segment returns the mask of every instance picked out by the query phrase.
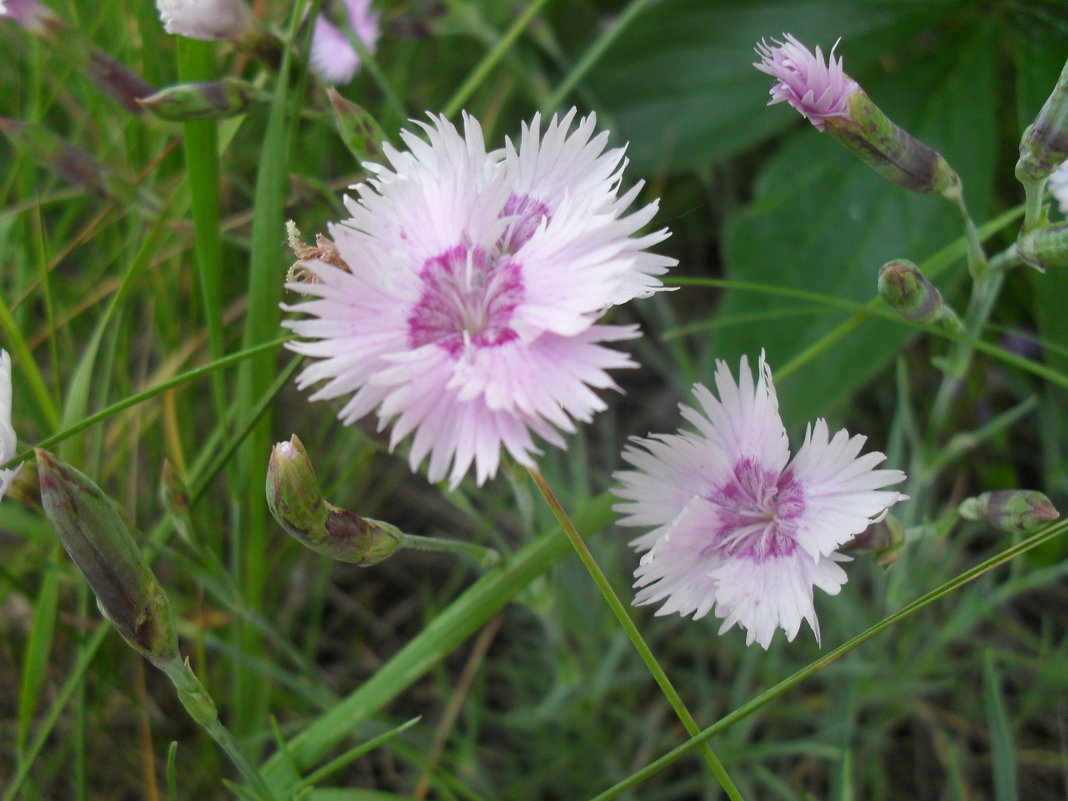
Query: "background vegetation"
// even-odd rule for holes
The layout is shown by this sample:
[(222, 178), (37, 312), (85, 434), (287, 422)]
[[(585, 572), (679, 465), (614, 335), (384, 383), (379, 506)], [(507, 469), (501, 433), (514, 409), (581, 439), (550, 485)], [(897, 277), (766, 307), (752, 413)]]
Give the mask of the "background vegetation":
[[(341, 92), (370, 111), (393, 140), (406, 118), (467, 108), (497, 144), (537, 110), (594, 109), (617, 143), (629, 143), (629, 181), (646, 179), (645, 200), (660, 196), (678, 281), (695, 285), (620, 309), (615, 321), (639, 321), (647, 336), (631, 346), (643, 369), (618, 377), (627, 393), (608, 397), (612, 409), (540, 465), (624, 599), (636, 561), (604, 500), (625, 436), (677, 428), (676, 406), (694, 380), (708, 380), (714, 360), (767, 351), (792, 436), (817, 415), (861, 433), (911, 475), (905, 520), (915, 537), (888, 567), (859, 556), (841, 596), (818, 598), (824, 650), (806, 632), (765, 652), (710, 622), (632, 613), (700, 724), (708, 725), (940, 584), (1014, 544), (1013, 538), (947, 514), (963, 497), (994, 488), (1034, 487), (1068, 509), (1068, 272), (1010, 271), (985, 339), (1018, 359), (979, 352), (943, 428), (925, 425), (949, 342), (872, 313), (875, 288), (878, 266), (900, 256), (925, 265), (958, 309), (968, 290), (959, 222), (949, 204), (889, 185), (785, 107), (766, 108), (768, 78), (752, 68), (754, 42), (787, 31), (827, 51), (838, 38), (847, 69), (890, 116), (944, 154), (963, 177), (968, 204), (996, 253), (1014, 240), (1023, 193), (1011, 176), (1020, 134), (1044, 101), (1068, 55), (1068, 20), (1059, 0), (544, 2), (382, 0), (383, 35), (374, 63)], [(101, 419), (53, 447), (117, 499), (140, 536), (180, 616), (183, 648), (249, 753), (266, 760), (282, 739), (291, 751), (270, 763), (277, 778), (290, 757), (305, 771), (418, 715), (420, 721), (314, 783), (311, 799), (590, 799), (687, 738), (566, 542), (542, 538), (504, 578), (449, 556), (405, 551), (371, 570), (330, 563), (292, 543), (266, 515), (262, 488), (269, 443), (299, 434), (334, 502), (414, 532), (477, 541), (513, 555), (556, 525), (521, 471), (451, 493), (411, 473), (370, 424), (342, 428), (331, 404), (309, 404), (286, 377), (293, 357), (275, 344), (262, 358), (241, 360)], [(282, 222), (290, 217), (308, 235), (342, 216), (341, 191), (363, 174), (340, 140), (322, 98), (296, 74), (285, 83), (226, 44), (175, 42), (146, 0), (50, 1), (78, 33), (60, 48), (0, 19), (0, 116), (42, 125), (83, 149), (137, 192), (92, 192), (54, 172), (25, 145), (0, 140), (0, 340), (14, 357), (14, 424), (23, 446), (39, 443), (161, 382), (279, 336), (281, 281), (288, 263)], [(1059, 799), (1068, 791), (1068, 567), (1063, 540), (1052, 540), (948, 595), (854, 650), (711, 741), (747, 799)], [(168, 683), (106, 628), (83, 582), (29, 496), (0, 503), (0, 783), (5, 799), (227, 798), (231, 767), (181, 710)], [(178, 65), (256, 80), (278, 99), (231, 120), (189, 128), (132, 113), (101, 93), (71, 52), (94, 45), (160, 88), (179, 80)], [(723, 793), (691, 754), (621, 796), (636, 799), (714, 799)], [(199, 237), (221, 315), (204, 306), (193, 215), (220, 221), (219, 250)], [(164, 459), (190, 496), (187, 519), (159, 500)], [(286, 32), (291, 3), (257, 1), (258, 16)], [(204, 185), (221, 188), (217, 213), (205, 199)], [(213, 166), (211, 130), (218, 129), (219, 165)]]

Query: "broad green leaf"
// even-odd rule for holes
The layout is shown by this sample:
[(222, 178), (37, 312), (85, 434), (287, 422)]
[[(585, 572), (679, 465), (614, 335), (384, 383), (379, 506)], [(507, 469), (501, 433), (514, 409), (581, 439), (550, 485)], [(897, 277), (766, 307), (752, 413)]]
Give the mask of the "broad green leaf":
[[(729, 222), (725, 234), (725, 259), (730, 278), (817, 291), (835, 297), (867, 302), (875, 293), (878, 268), (892, 258), (908, 258), (918, 263), (962, 234), (959, 221), (950, 204), (937, 197), (917, 195), (885, 181), (828, 137), (807, 126), (789, 139), (767, 164), (756, 185), (754, 202)], [(991, 26), (987, 25), (962, 46), (942, 49), (897, 65), (893, 74), (865, 84), (868, 93), (892, 118), (945, 155), (961, 175), (970, 209), (980, 220), (990, 201), (996, 145), (997, 65)], [(800, 378), (781, 397), (785, 419), (791, 424), (823, 414), (884, 366), (908, 335), (908, 330), (891, 322), (869, 322), (799, 371)], [(841, 312), (819, 314), (722, 329), (715, 342), (715, 355), (735, 363), (741, 354), (756, 355), (765, 348), (771, 365), (781, 365), (841, 320)], [(751, 292), (727, 291), (717, 313), (730, 315), (789, 308), (791, 302)], [(963, 273), (963, 263), (950, 269), (951, 276)]]
[(589, 76), (589, 84), (623, 137), (630, 142), (628, 154), (638, 172), (677, 171), (705, 166), (746, 149), (788, 128), (796, 120), (782, 108), (767, 112), (769, 77), (753, 68), (755, 44), (763, 38), (777, 38), (790, 31), (810, 46), (828, 51), (840, 36), (850, 75), (862, 80), (876, 59), (919, 30), (935, 24), (955, 3), (890, 2), (886, 0), (825, 0), (821, 2), (787, 0), (710, 2), (706, 0), (669, 0), (653, 7), (625, 32)]

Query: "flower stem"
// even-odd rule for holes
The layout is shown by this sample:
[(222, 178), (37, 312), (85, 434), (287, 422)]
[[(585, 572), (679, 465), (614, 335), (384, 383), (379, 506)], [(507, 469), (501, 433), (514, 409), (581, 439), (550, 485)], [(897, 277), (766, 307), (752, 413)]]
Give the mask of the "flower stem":
[[(700, 730), (664, 671), (632, 620), (557, 498), (542, 476), (535, 470), (527, 468), (531, 478), (548, 505), (615, 616), (691, 737), (695, 736)], [(731, 801), (743, 801), (739, 791), (708, 744), (703, 742), (699, 749), (709, 767)]]
[(978, 281), (987, 271), (988, 265), (976, 227), (967, 209), (964, 199), (961, 185), (958, 180), (952, 190), (948, 190), (942, 194), (954, 204), (960, 216), (964, 229), (967, 246), (967, 261), (969, 272), (974, 281)]
[(1041, 214), (1042, 200), (1046, 179), (1034, 181), (1024, 179), (1020, 179), (1025, 191), (1025, 216), (1022, 231), (1026, 232), (1041, 223)]
[(401, 547), (430, 551), (449, 552), (471, 558), (481, 567), (491, 567), (499, 563), (501, 558), (499, 552), (494, 549), (467, 542), (443, 538), (407, 534), (402, 532)]
[(174, 686), (183, 705), (194, 720), (206, 730), (227, 755), (246, 781), (263, 801), (275, 801), (274, 795), (259, 772), (249, 759), (230, 732), (220, 721), (214, 701), (187, 663), (176, 657), (156, 664), (168, 677)]

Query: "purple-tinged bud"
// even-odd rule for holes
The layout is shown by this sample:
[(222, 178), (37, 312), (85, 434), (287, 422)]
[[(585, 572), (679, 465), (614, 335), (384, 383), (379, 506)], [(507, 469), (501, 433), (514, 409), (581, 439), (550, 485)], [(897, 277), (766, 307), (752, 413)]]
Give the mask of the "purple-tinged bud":
[(135, 194), (132, 184), (119, 176), (112, 170), (102, 165), (87, 151), (69, 142), (42, 125), (26, 123), (14, 119), (0, 117), (0, 131), (6, 134), (20, 154), (51, 170), (65, 180), (81, 186), (101, 198), (119, 201), (128, 201)]
[(88, 69), (91, 80), (108, 96), (120, 104), (128, 111), (135, 114), (140, 114), (144, 111), (139, 104), (140, 99), (153, 94), (155, 90), (152, 85), (117, 61), (98, 49), (93, 48), (89, 53), (89, 64)]
[(174, 121), (181, 121), (228, 118), (246, 112), (255, 102), (264, 102), (266, 94), (247, 82), (233, 77), (227, 77), (217, 81), (179, 84), (164, 88), (158, 92), (139, 99), (139, 105), (159, 118)]
[(899, 520), (893, 516), (889, 515), (882, 520), (871, 525), (840, 548), (842, 552), (870, 553), (876, 557), (878, 564), (886, 566), (894, 562), (898, 558), (901, 547), (905, 541), (905, 531)]
[(1020, 143), (1020, 156), (1015, 169), (1017, 179), (1024, 184), (1043, 180), (1068, 158), (1068, 63), (1066, 63), (1053, 90), (1035, 119), (1025, 130)]
[(932, 323), (941, 322), (951, 330), (962, 333), (963, 327), (958, 317), (944, 302), (940, 292), (911, 261), (900, 259), (888, 262), (880, 269), (878, 279), (878, 292), (886, 304), (905, 319), (922, 323)]
[(1050, 225), (1044, 213), (1041, 218), (1046, 223), (1021, 232), (1016, 244), (1017, 254), (1021, 260), (1042, 272), (1051, 267), (1061, 268), (1068, 267), (1068, 221)]
[(373, 116), (360, 106), (344, 98), (334, 88), (328, 88), (327, 95), (331, 104), (336, 125), (342, 141), (359, 162), (377, 160), (382, 154), (382, 144), (386, 139), (384, 132)]
[(375, 564), (389, 557), (401, 547), (404, 536), (394, 525), (359, 516), (333, 505), (322, 497), (314, 469), (299, 438), (294, 434), (289, 442), (278, 443), (272, 450), (266, 477), (266, 494), (268, 506), (272, 514), (286, 532), (310, 549), (330, 558), (363, 566)]
[(157, 7), (166, 32), (194, 39), (209, 41), (241, 38), (248, 34), (254, 23), (250, 13), (241, 0), (157, 0)]
[(38, 448), (36, 452), (42, 505), (46, 516), (66, 552), (82, 573), (96, 597), (100, 610), (130, 646), (158, 666), (171, 663), (179, 657), (176, 627), (167, 596), (149, 568), (129, 531), (107, 495), (88, 477), (48, 451)]
[(1059, 518), (1059, 513), (1048, 498), (1040, 492), (1031, 490), (1002, 490), (988, 492), (975, 497), (965, 499), (959, 506), (959, 513), (963, 518), (987, 523), (1003, 532), (1023, 534), (1030, 533)]
[(833, 47), (825, 63), (820, 48), (814, 54), (792, 35), (784, 34), (785, 41), (761, 42), (756, 49), (762, 60), (753, 66), (777, 79), (770, 91), (772, 98), (769, 104), (787, 102), (807, 118), (817, 129), (827, 132), (885, 178), (907, 189), (921, 193), (936, 192), (952, 200), (960, 194), (960, 179), (943, 157), (891, 121), (871, 100), (856, 81), (844, 72), (842, 60), (835, 61)]

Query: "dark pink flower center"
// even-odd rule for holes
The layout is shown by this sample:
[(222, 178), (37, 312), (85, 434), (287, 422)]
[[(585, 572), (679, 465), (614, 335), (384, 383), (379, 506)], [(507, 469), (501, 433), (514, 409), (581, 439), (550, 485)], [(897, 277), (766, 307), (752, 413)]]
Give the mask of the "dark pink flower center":
[(748, 458), (743, 458), (736, 463), (731, 478), (714, 491), (707, 499), (719, 508), (715, 538), (705, 551), (722, 550), (731, 556), (749, 559), (758, 563), (792, 554), (796, 547), (795, 534), (797, 523), (805, 508), (805, 496), (803, 488), (795, 479), (791, 471), (784, 473), (765, 469)]
[(433, 342), (456, 357), (469, 345), (480, 347), (495, 347), (515, 339), (517, 335), (508, 325), (515, 309), (524, 298), (524, 289), (520, 265), (506, 257), (494, 259), (482, 249), (458, 245), (426, 261), (420, 273), (423, 287), (420, 297), (408, 318), (409, 344), (413, 349)]

